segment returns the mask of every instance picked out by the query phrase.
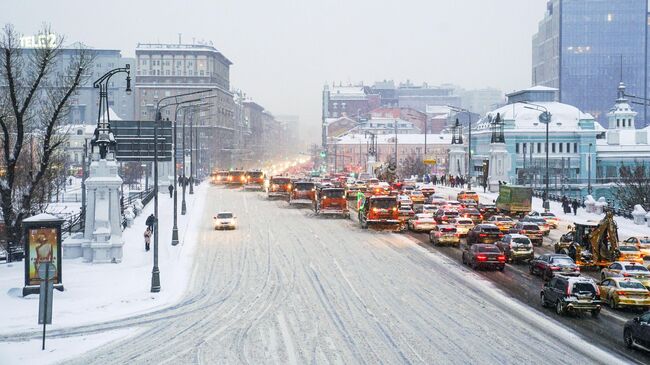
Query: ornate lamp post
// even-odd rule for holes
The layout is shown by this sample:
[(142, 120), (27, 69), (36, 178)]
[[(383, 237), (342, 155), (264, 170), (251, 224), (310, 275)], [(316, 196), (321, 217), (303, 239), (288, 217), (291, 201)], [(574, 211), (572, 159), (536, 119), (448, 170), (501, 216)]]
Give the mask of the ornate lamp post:
[(545, 189), (543, 203), (543, 207), (546, 211), (550, 209), (549, 194), (549, 125), (551, 121), (552, 115), (545, 106), (524, 101), (522, 103), (530, 105), (525, 107), (526, 108), (540, 111), (540, 109), (544, 111), (539, 115), (539, 122), (545, 125)]

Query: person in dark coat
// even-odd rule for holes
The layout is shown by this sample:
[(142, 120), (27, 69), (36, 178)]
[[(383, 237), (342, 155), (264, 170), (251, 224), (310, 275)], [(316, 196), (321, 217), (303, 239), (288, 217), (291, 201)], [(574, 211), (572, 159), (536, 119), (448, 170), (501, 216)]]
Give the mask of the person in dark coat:
[(574, 215), (577, 215), (577, 210), (579, 206), (578, 200), (576, 199), (574, 199), (572, 203), (572, 207), (573, 209)]
[(170, 198), (173, 198), (173, 194), (174, 188), (172, 184), (171, 183), (168, 187), (169, 192), (170, 196)]
[(152, 213), (146, 220), (146, 226), (153, 231), (154, 223), (156, 222), (156, 218)]

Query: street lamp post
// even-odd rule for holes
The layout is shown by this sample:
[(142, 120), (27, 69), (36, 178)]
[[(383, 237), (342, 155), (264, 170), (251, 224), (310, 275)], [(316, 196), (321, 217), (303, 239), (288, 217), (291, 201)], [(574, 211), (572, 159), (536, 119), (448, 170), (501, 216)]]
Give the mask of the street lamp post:
[(192, 195), (194, 194), (193, 186), (194, 184), (194, 178), (193, 174), (195, 161), (194, 158), (193, 148), (194, 146), (193, 142), (194, 126), (194, 115), (193, 113), (190, 119), (190, 134), (189, 138), (190, 168), (189, 175), (190, 173), (189, 184), (189, 194)]
[(539, 121), (545, 125), (545, 189), (543, 203), (543, 208), (548, 211), (550, 209), (549, 194), (549, 126), (551, 121), (552, 115), (545, 106), (524, 101), (521, 103), (531, 105), (524, 108), (536, 110), (542, 109), (544, 113), (541, 113), (539, 117)]
[[(153, 264), (151, 284), (151, 292), (158, 292), (161, 290), (160, 279), (160, 271), (158, 265), (158, 238), (159, 234), (158, 215), (158, 125), (162, 120), (161, 113), (162, 109), (170, 106), (179, 105), (184, 103), (196, 101), (197, 100), (189, 101), (179, 101), (177, 98), (205, 93), (213, 91), (211, 88), (206, 90), (203, 90), (171, 96), (161, 98), (156, 104), (154, 126), (154, 237)], [(164, 104), (161, 107), (161, 102), (176, 98), (175, 102)]]
[(591, 151), (592, 147), (592, 143), (589, 143), (588, 165), (588, 186), (587, 190), (589, 195), (591, 195), (592, 191), (591, 180), (591, 162), (592, 156)]
[(466, 168), (467, 172), (466, 171), (467, 177), (467, 189), (471, 191), (472, 167), (471, 169), (472, 163), (472, 140), (471, 135), (472, 131), (471, 124), (471, 112), (467, 109), (462, 108), (454, 106), (448, 105), (449, 108), (458, 112), (462, 112), (467, 113), (468, 117), (468, 163)]

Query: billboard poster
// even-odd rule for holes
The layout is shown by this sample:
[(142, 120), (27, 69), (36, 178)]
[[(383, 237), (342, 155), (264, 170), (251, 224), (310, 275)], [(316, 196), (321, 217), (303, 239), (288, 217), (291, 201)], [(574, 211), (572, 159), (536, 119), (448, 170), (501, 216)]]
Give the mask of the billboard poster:
[(44, 228), (29, 228), (27, 237), (28, 243), (28, 252), (27, 259), (29, 260), (28, 267), (28, 281), (27, 285), (39, 285), (41, 281), (38, 274), (40, 266), (48, 262), (55, 266), (55, 275), (53, 283), (57, 284), (60, 283), (60, 260), (59, 253), (60, 253), (58, 237), (58, 229), (53, 227), (48, 227)]

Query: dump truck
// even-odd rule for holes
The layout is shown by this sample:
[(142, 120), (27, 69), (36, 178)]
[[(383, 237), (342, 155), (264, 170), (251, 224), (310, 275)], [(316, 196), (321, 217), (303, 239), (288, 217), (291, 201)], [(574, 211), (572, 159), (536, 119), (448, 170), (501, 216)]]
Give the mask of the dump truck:
[(404, 231), (406, 227), (405, 223), (400, 220), (397, 199), (395, 196), (389, 196), (365, 195), (360, 203), (358, 214), (358, 218), (362, 229), (366, 229), (370, 227), (381, 230)]
[(532, 207), (532, 188), (528, 187), (507, 185), (501, 185), (499, 189), (499, 195), (496, 201), (496, 207), (499, 212), (511, 216), (523, 216), (529, 213)]

